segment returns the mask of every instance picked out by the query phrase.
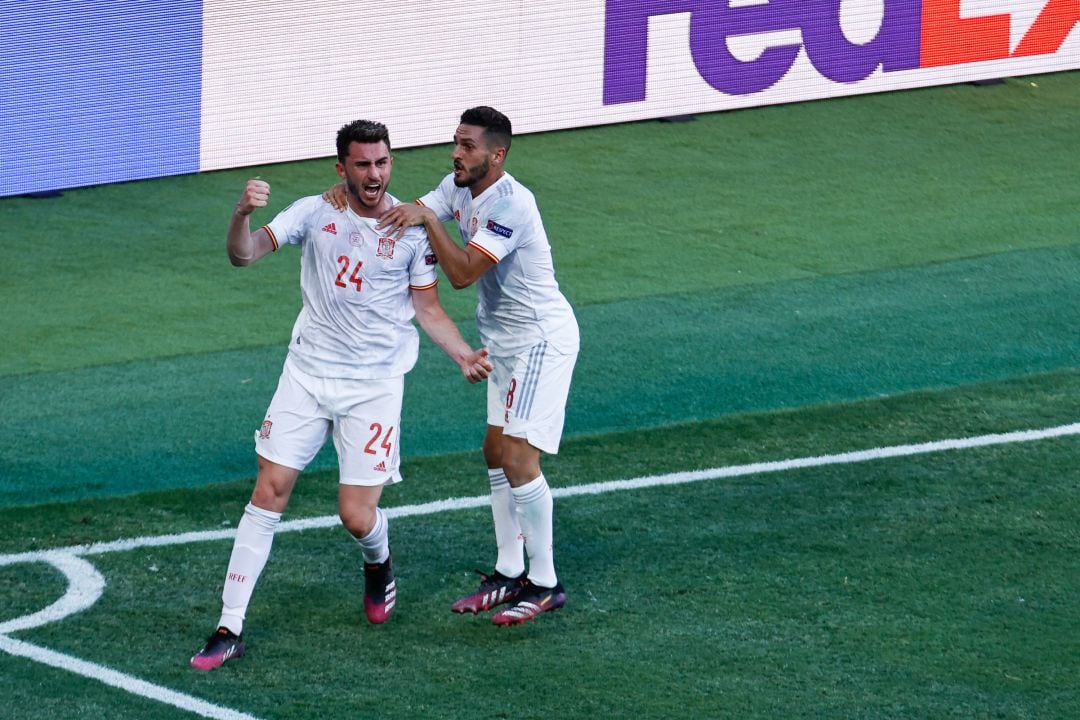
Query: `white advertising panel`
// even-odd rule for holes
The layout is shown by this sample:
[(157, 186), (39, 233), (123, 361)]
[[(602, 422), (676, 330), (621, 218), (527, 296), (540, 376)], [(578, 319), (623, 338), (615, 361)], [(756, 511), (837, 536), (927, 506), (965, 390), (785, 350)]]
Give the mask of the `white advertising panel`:
[(448, 142), (462, 110), (476, 104), (492, 104), (512, 118), (516, 132), (532, 132), (1070, 69), (1080, 67), (1080, 4), (1072, 0), (733, 0), (616, 0), (569, 3), (546, 0), (512, 3), (483, 0), (413, 4), (309, 2), (266, 2), (255, 11), (215, 0), (204, 3), (204, 30), (201, 164), (204, 169), (331, 155), (333, 133), (343, 122), (360, 117), (386, 122), (397, 147)]

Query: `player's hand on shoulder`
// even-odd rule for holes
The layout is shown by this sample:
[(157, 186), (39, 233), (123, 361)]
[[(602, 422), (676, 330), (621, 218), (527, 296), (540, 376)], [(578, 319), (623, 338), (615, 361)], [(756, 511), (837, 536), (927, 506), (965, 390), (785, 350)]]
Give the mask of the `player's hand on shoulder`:
[(427, 208), (419, 204), (400, 203), (381, 215), (376, 225), (379, 230), (395, 236), (400, 239), (409, 227), (424, 225), (426, 213), (432, 212)]
[(347, 206), (347, 200), (346, 187), (343, 182), (339, 182), (331, 187), (321, 195), (323, 199), (339, 211), (344, 211)]
[(270, 195), (270, 185), (259, 178), (254, 178), (248, 180), (244, 190), (236, 206), (236, 211), (242, 215), (248, 215), (258, 208), (265, 207), (268, 203)]

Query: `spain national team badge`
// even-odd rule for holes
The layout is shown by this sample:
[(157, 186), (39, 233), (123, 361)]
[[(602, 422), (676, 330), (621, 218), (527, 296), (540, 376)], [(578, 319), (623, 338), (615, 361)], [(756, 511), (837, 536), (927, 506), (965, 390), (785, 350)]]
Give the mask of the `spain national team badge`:
[(378, 245), (376, 255), (381, 258), (389, 259), (393, 258), (396, 240), (391, 237), (380, 237), (378, 240)]
[(272, 421), (266, 420), (262, 425), (259, 431), (259, 439), (265, 440), (269, 438), (271, 432), (272, 426)]
[(349, 241), (350, 245), (358, 248), (362, 247), (363, 243), (363, 235), (360, 233), (355, 231), (350, 233), (349, 237)]

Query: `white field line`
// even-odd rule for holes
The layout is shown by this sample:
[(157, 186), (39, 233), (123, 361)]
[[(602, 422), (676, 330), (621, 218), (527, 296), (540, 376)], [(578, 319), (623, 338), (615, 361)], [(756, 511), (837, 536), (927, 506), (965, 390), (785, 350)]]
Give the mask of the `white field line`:
[[(0, 566), (22, 563), (47, 562), (59, 570), (67, 577), (68, 588), (63, 597), (41, 611), (0, 623), (0, 650), (94, 679), (123, 690), (204, 716), (224, 720), (254, 720), (252, 716), (234, 711), (149, 683), (102, 666), (10, 638), (7, 634), (57, 621), (92, 606), (104, 591), (105, 580), (89, 562), (81, 557), (144, 548), (228, 539), (235, 535), (235, 528), (135, 538), (18, 554), (0, 555)], [(1080, 422), (1055, 427), (879, 448), (836, 454), (791, 459), (594, 483), (552, 490), (555, 497), (589, 495), (831, 465), (847, 464), (946, 451), (1043, 440), (1080, 434)], [(487, 506), (488, 496), (451, 499), (386, 509), (389, 517), (409, 517)], [(282, 522), (276, 532), (285, 532), (334, 527), (340, 523), (336, 515)]]
[(0, 649), (12, 655), (33, 660), (46, 665), (72, 672), (133, 694), (158, 701), (209, 718), (220, 720), (258, 720), (254, 716), (224, 708), (185, 694), (152, 684), (121, 672), (18, 640), (0, 634)]

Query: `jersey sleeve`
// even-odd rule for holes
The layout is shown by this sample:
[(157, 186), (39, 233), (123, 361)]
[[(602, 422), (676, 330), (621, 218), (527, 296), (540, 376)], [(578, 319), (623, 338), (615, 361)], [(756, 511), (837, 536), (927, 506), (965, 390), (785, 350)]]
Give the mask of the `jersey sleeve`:
[(441, 222), (445, 222), (454, 216), (451, 201), (454, 187), (452, 174), (446, 176), (440, 184), (434, 189), (420, 198), (415, 202), (432, 210)]
[(437, 284), (438, 280), (436, 269), (436, 257), (428, 241), (426, 232), (418, 228), (411, 228), (405, 236), (414, 250), (409, 267), (409, 279), (410, 289), (417, 290), (429, 289)]
[(284, 209), (269, 223), (263, 226), (269, 233), (276, 248), (286, 244), (300, 244), (307, 234), (311, 219), (317, 212), (320, 207), (320, 203), (326, 202), (319, 196), (311, 196), (296, 200)]
[(472, 245), (496, 264), (516, 249), (524, 232), (519, 226), (521, 217), (515, 212), (509, 198), (504, 198), (495, 203), (487, 215), (481, 222), (474, 236), (469, 240), (468, 245)]

